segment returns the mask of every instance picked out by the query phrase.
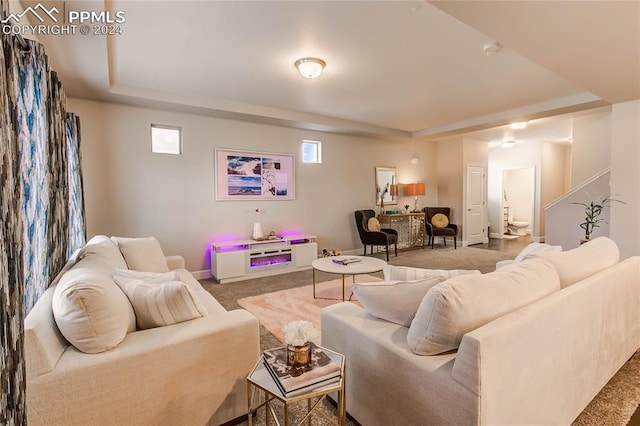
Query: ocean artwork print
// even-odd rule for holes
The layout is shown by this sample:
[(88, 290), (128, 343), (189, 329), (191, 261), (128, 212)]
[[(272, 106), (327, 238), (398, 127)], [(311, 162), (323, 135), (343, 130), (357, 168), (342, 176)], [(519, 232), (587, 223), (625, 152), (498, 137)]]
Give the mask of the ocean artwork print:
[(217, 166), (216, 181), (216, 199), (221, 200), (237, 199), (241, 200), (256, 199), (294, 199), (294, 155), (282, 154), (265, 154), (249, 152), (239, 152), (216, 149), (216, 162)]

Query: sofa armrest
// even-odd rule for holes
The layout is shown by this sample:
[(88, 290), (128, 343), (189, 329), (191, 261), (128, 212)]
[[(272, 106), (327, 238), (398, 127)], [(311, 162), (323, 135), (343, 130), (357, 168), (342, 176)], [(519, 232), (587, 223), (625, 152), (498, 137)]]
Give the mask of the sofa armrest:
[[(154, 424), (161, 419), (163, 424), (222, 424), (246, 412), (246, 377), (260, 357), (258, 320), (247, 311), (239, 309), (172, 325), (130, 333), (120, 345), (109, 351), (97, 354), (83, 354), (71, 346), (62, 356), (52, 372), (28, 382), (29, 419), (39, 420), (33, 424), (65, 424), (70, 419), (79, 424)], [(100, 401), (87, 410), (86, 401)], [(105, 389), (110, 391), (105, 399)]]
[(181, 269), (185, 269), (185, 262), (183, 257), (178, 255), (174, 255), (170, 256), (165, 256), (169, 270)]
[(478, 396), (480, 402), (481, 424), (520, 424), (524, 418), (530, 424), (570, 424), (617, 371), (640, 346), (640, 323), (637, 316), (640, 311), (640, 256), (628, 259), (487, 324), (465, 335), (462, 340), (452, 371), (453, 378)]

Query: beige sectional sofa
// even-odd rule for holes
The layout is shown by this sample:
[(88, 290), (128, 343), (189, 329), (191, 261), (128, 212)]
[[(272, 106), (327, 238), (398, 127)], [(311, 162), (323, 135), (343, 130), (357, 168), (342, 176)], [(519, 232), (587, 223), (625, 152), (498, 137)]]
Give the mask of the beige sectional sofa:
[[(620, 262), (617, 245), (603, 236), (572, 251), (541, 253), (534, 259), (503, 267), (490, 274), (457, 276), (436, 285), (426, 292), (409, 327), (375, 317), (359, 306), (347, 302), (325, 308), (322, 313), (322, 345), (346, 355), (346, 391), (347, 411), (363, 425), (569, 425), (640, 346), (640, 257), (633, 257)], [(415, 351), (437, 352), (445, 350), (435, 355), (418, 355)], [(515, 286), (528, 296), (518, 295)], [(447, 350), (453, 342), (460, 347)], [(539, 274), (539, 281), (530, 274)], [(527, 297), (535, 300), (523, 303)]]
[[(100, 236), (92, 239), (69, 264), (70, 268), (44, 294), (25, 319), (25, 341), (27, 384), (27, 412), (30, 425), (161, 425), (218, 425), (246, 414), (246, 377), (259, 357), (259, 328), (257, 319), (244, 310), (226, 311), (184, 268), (184, 260), (178, 256), (159, 259), (160, 248), (156, 242), (119, 241)], [(129, 296), (114, 283), (114, 276), (127, 270), (143, 268), (159, 269), (148, 276), (160, 276), (166, 273), (172, 280), (171, 285), (190, 307), (170, 319), (163, 310), (166, 306), (144, 312), (129, 301), (146, 297), (144, 291), (155, 291), (159, 287), (134, 280), (132, 285), (141, 284)], [(138, 326), (142, 315), (150, 315), (152, 320), (180, 322), (141, 330)], [(149, 300), (156, 302), (166, 294), (153, 293)], [(185, 312), (198, 318), (183, 321)]]

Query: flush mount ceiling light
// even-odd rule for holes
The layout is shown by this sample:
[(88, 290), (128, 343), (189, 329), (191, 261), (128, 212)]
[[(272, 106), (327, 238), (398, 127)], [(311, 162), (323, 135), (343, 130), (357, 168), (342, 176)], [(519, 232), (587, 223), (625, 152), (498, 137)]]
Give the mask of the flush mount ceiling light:
[(483, 50), (484, 52), (487, 56), (492, 55), (497, 53), (501, 50), (502, 46), (498, 42), (492, 41), (494, 42), (490, 42), (483, 45)]
[(526, 121), (523, 121), (519, 122), (515, 122), (510, 125), (512, 129), (523, 129), (527, 127), (528, 122)]
[(316, 78), (320, 76), (323, 70), (327, 63), (321, 59), (313, 57), (306, 57), (299, 59), (295, 62), (295, 66), (298, 70), (301, 76), (307, 78), (312, 79)]
[(502, 142), (501, 147), (504, 148), (512, 148), (516, 143), (516, 141), (514, 140), (506, 140)]

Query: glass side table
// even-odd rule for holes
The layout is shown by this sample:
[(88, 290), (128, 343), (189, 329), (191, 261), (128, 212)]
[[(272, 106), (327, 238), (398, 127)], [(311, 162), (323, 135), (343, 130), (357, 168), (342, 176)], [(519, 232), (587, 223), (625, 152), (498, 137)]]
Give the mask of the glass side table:
[[(288, 397), (282, 393), (264, 363), (264, 355), (262, 355), (247, 378), (248, 404), (248, 425), (253, 426), (253, 413), (263, 407), (265, 408), (265, 419), (266, 425), (270, 424), (271, 417), (278, 426), (281, 424), (272, 405), (273, 400), (281, 401), (284, 405), (284, 426), (289, 426), (289, 405), (299, 401), (307, 400), (307, 408), (305, 416), (296, 425), (302, 425), (306, 420), (311, 426), (311, 417), (314, 412), (320, 414), (332, 424), (338, 426), (346, 426), (346, 410), (344, 386), (345, 382), (345, 367), (344, 356), (338, 353), (322, 347), (321, 349), (341, 368), (341, 375), (338, 382), (315, 388), (311, 387), (309, 391)], [(329, 394), (337, 391), (337, 409), (335, 419), (322, 408), (322, 403)]]

